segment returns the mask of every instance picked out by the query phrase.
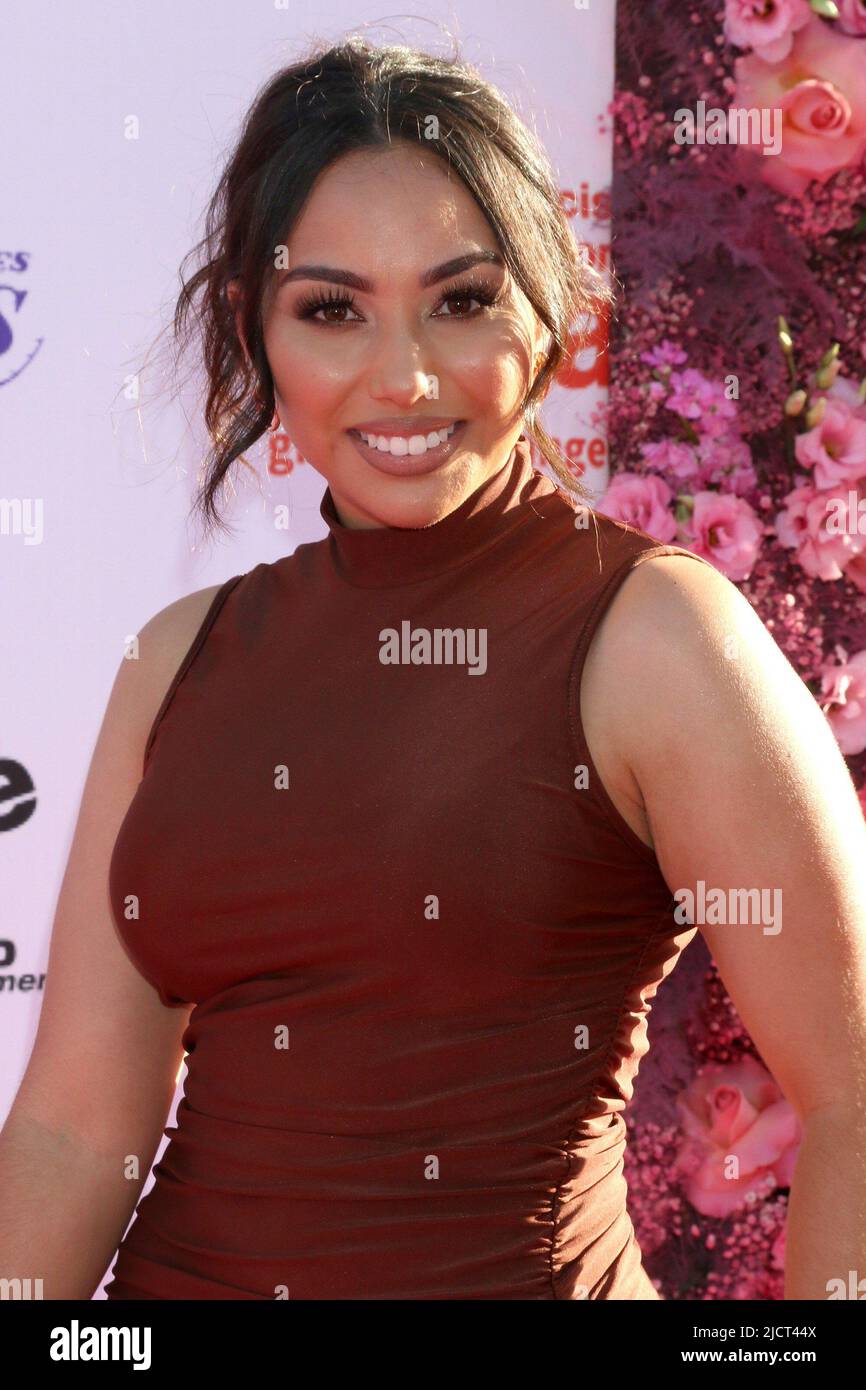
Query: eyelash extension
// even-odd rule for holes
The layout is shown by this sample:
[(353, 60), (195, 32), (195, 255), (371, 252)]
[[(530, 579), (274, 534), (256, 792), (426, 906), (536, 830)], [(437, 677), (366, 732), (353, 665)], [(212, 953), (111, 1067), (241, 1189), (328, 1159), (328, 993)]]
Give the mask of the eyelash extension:
[[(326, 292), (316, 291), (299, 301), (296, 312), (301, 319), (310, 319), (321, 307), (336, 306), (351, 308), (355, 306), (355, 296), (332, 289)], [(499, 297), (499, 291), (492, 291), (485, 285), (476, 281), (468, 280), (445, 290), (435, 306), (439, 308), (451, 299), (462, 298), (472, 298), (478, 300), (484, 309), (496, 303)], [(312, 320), (323, 324), (328, 327), (342, 327), (348, 324), (329, 324), (324, 321)], [(464, 316), (448, 316), (456, 319), (474, 317), (474, 313)]]

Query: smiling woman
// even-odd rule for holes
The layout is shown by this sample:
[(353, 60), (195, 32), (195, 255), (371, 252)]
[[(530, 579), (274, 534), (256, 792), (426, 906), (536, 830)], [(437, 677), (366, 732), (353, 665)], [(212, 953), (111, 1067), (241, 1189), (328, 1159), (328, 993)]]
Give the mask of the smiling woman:
[[(114, 1083), (112, 1115), (92, 1091), (84, 1111), (103, 1172), (120, 1172), (129, 1152), (150, 1154), (183, 1019), (188, 1069), (176, 1126), (117, 1254), (108, 1299), (657, 1299), (626, 1206), (624, 1113), (644, 1053), (651, 999), (695, 933), (673, 896), (710, 862), (716, 884), (764, 870), (800, 895), (800, 919), (778, 936), (721, 938), (720, 949), (747, 1007), (770, 1001), (762, 1037), (805, 1117), (837, 1105), (828, 1057), (786, 1021), (786, 994), (803, 975), (822, 1003), (802, 1012), (808, 1030), (843, 1013), (834, 967), (858, 985), (854, 930), (826, 922), (834, 969), (823, 972), (804, 932), (821, 904), (796, 866), (821, 849), (781, 810), (781, 776), (761, 766), (748, 732), (778, 668), (745, 658), (741, 685), (719, 664), (733, 587), (697, 556), (602, 515), (574, 513), (579, 490), (535, 415), (580, 315), (606, 296), (578, 255), (545, 157), (499, 93), (462, 64), (352, 40), (278, 73), (256, 99), (211, 207), (205, 262), (182, 292), (180, 326), (199, 292), (213, 452), (198, 501), (212, 519), (223, 480), (276, 413), (324, 482), (324, 537), (172, 606), (141, 634), (148, 679), (129, 722), (112, 713), (95, 767), (69, 901), (89, 872), (92, 904), (109, 899), (118, 940), (98, 953), (88, 911), (77, 933), (71, 906), (54, 947), (36, 1067), (24, 1092), (31, 1117), (67, 1121), (69, 1017)], [(57, 1286), (82, 1288), (129, 1208), (114, 1190), (87, 1241), (89, 1253)], [(746, 856), (734, 812), (747, 791), (775, 838), (769, 854)], [(841, 918), (854, 898), (850, 854), (824, 814), (842, 868), (821, 880)], [(101, 1035), (80, 988), (87, 948), (100, 962)], [(33, 1126), (22, 1126), (0, 1180), (30, 1169)], [(833, 1042), (863, 1058), (862, 1012), (852, 1011)], [(805, 823), (818, 797), (801, 783), (793, 803)], [(102, 1194), (76, 1186), (75, 1222)], [(827, 1153), (816, 1141), (806, 1145), (809, 1172)], [(555, 477), (533, 468), (532, 437)], [(810, 1220), (796, 1234), (808, 1265)], [(854, 1259), (853, 1245), (818, 1252)], [(425, 139), (431, 115), (443, 136)]]
[[(291, 438), (325, 477), (343, 524), (418, 526), (439, 520), (474, 491), (507, 458), (522, 425), (523, 395), (546, 334), (527, 298), (508, 271), (488, 219), (463, 183), (433, 152), (400, 140), (387, 147), (345, 154), (320, 176), (283, 249), (291, 266), (265, 304), (263, 337), (279, 416)], [(312, 262), (325, 248), (327, 265)], [(331, 281), (327, 296), (318, 286)], [(444, 254), (456, 245), (458, 256)]]
[[(580, 258), (546, 154), (498, 92), (466, 65), (399, 47), (376, 49), (356, 38), (279, 73), (259, 92), (208, 209), (205, 236), (194, 253), (201, 264), (184, 284), (174, 319), (179, 349), (202, 340), (208, 381), (205, 415), (213, 445), (196, 507), (209, 526), (225, 527), (217, 500), (231, 469), (272, 420), (280, 420), (293, 441), (327, 480), (344, 524), (422, 526), (445, 515), (506, 460), (524, 428), (568, 496), (586, 497), (536, 415), (559, 367), (570, 360), (613, 299), (605, 280)], [(461, 437), (427, 452), (427, 435), (456, 421)], [(375, 448), (362, 443), (360, 432), (376, 435)], [(438, 138), (430, 138), (431, 114), (437, 117)]]

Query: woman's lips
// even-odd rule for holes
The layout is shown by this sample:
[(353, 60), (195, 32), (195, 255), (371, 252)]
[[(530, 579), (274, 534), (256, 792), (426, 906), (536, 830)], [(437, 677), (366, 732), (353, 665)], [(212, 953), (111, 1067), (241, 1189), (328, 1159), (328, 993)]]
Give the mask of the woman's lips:
[(419, 455), (406, 454), (398, 455), (371, 447), (365, 443), (357, 431), (352, 430), (346, 431), (363, 459), (379, 471), (392, 476), (417, 476), (433, 471), (446, 462), (459, 442), (465, 429), (466, 421), (458, 421), (453, 431), (445, 442)]

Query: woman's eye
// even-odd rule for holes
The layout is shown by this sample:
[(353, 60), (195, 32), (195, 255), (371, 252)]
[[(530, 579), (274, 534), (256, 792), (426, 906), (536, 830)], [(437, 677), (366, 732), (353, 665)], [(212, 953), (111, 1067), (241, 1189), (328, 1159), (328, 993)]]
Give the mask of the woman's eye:
[[(352, 307), (349, 303), (339, 302), (329, 302), (320, 305), (310, 317), (317, 317), (321, 312), (336, 314), (344, 313)], [(323, 318), (316, 321), (328, 323), (344, 323), (350, 321), (345, 318)]]
[[(485, 289), (466, 286), (446, 292), (439, 300), (435, 316), (458, 319), (474, 317), (495, 301), (496, 293)], [(302, 301), (297, 311), (301, 318), (329, 326), (345, 326), (354, 321), (345, 316), (348, 310), (354, 311), (354, 298), (335, 295)], [(456, 305), (463, 306), (462, 311), (442, 313), (443, 308)], [(479, 306), (478, 310), (467, 307), (474, 304)], [(329, 313), (332, 317), (321, 317)]]
[[(448, 294), (441, 302), (442, 306), (458, 303), (467, 304), (474, 302), (478, 303), (479, 301), (476, 296), (466, 292)], [(464, 313), (448, 313), (445, 317), (467, 317), (471, 315)]]

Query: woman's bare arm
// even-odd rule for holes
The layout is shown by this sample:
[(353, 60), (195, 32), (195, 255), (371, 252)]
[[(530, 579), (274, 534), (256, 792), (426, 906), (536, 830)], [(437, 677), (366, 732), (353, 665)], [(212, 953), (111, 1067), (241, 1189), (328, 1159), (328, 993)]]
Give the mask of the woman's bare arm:
[(91, 1298), (122, 1238), (159, 1145), (183, 1056), (181, 1041), (190, 1009), (166, 1007), (129, 959), (115, 930), (108, 897), (108, 867), (117, 833), (140, 780), (146, 738), (167, 689), (219, 586), (211, 586), (175, 602), (149, 620), (139, 635), (139, 658), (121, 662), (111, 691), (86, 780), (53, 924), (42, 1009), (30, 1059), (0, 1136), (0, 1279), (42, 1279), (43, 1298)]
[(791, 1189), (786, 1257), (785, 1299), (826, 1299), (828, 1282), (866, 1268), (866, 826), (853, 783), (832, 731), (816, 702), (742, 594), (724, 576), (685, 557), (671, 556), (646, 560), (624, 584), (618, 622), (608, 641), (605, 686), (625, 759), (640, 789), (660, 868), (672, 892), (721, 889), (726, 897), (766, 889), (759, 920), (694, 921), (703, 933), (736, 1008), (768, 1067), (803, 1123), (803, 1137)]

